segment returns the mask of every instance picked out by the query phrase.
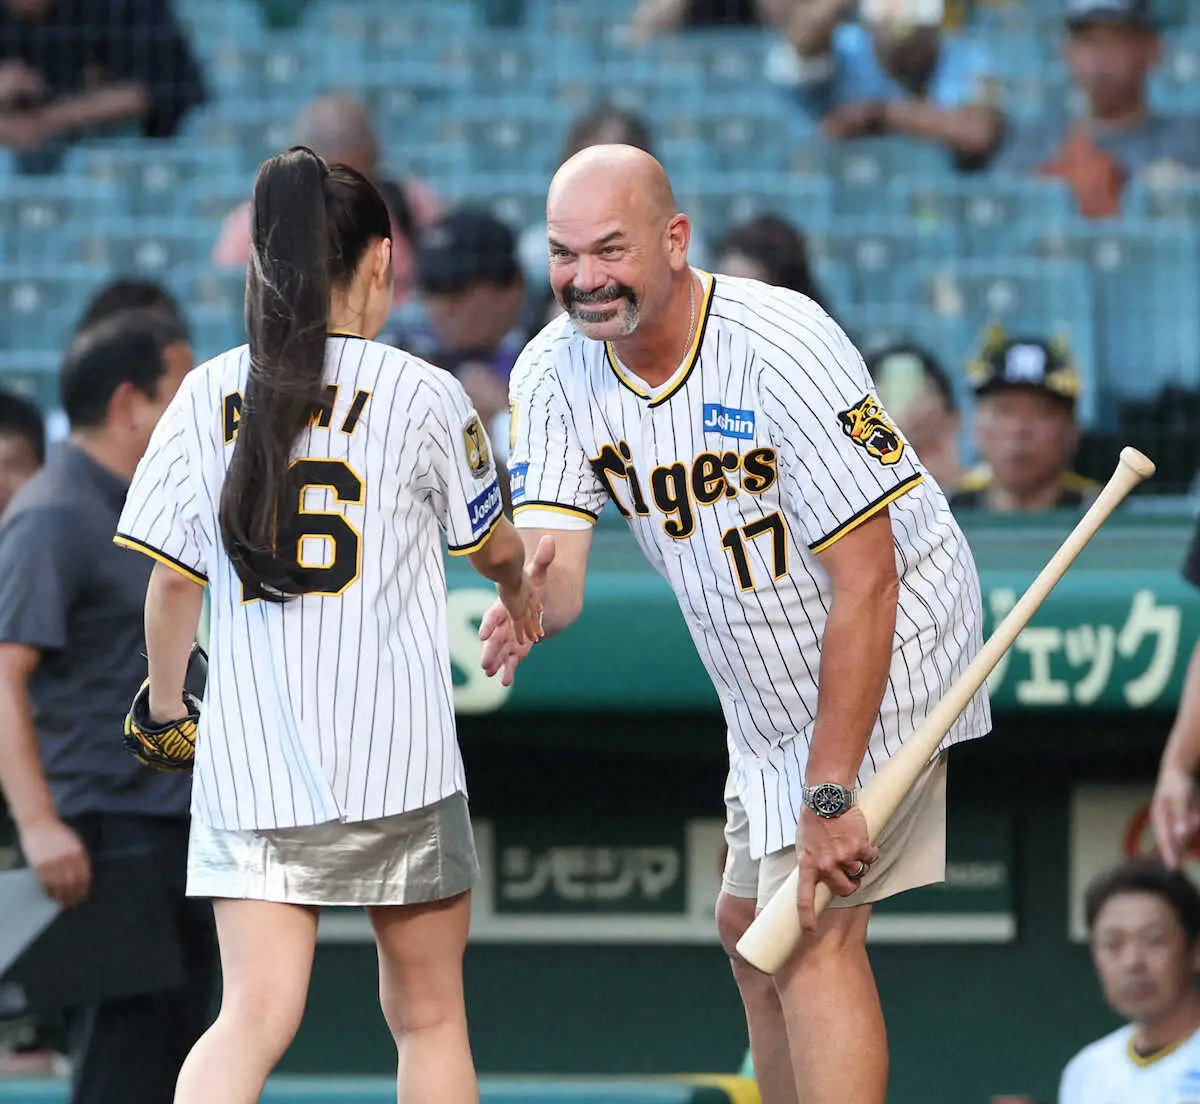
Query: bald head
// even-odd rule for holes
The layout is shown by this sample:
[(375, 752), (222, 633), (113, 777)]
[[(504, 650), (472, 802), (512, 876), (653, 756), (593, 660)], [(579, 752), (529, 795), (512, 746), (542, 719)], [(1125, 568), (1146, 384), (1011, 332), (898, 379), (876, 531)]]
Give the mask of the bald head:
[(580, 201), (619, 208), (625, 217), (664, 223), (676, 214), (675, 198), (668, 178), (661, 164), (650, 154), (633, 146), (616, 144), (590, 146), (566, 160), (552, 179), (547, 200), (548, 221), (553, 221), (555, 208), (573, 206)]
[(547, 222), (551, 280), (556, 296), (580, 332), (593, 339), (614, 340), (631, 336), (647, 318), (657, 318), (677, 287), (686, 287), (690, 278), (687, 263), (690, 223), (677, 209), (669, 180), (659, 162), (645, 151), (628, 145), (607, 144), (589, 147), (568, 159), (553, 177), (547, 197)]
[(327, 161), (333, 163), (343, 163), (369, 176), (373, 175), (378, 157), (377, 143), (366, 106), (351, 97), (343, 95), (328, 95), (312, 100), (300, 113), (295, 122), (295, 142), (311, 148)]

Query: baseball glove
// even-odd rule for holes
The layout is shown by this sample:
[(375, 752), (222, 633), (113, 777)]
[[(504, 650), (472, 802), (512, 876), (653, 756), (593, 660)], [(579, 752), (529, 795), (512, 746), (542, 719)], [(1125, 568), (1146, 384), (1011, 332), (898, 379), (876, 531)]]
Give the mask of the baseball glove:
[(200, 702), (193, 694), (184, 691), (184, 701), (189, 710), (187, 716), (159, 725), (151, 721), (149, 711), (149, 678), (138, 691), (124, 725), (123, 746), (144, 765), (165, 772), (189, 772), (193, 766)]

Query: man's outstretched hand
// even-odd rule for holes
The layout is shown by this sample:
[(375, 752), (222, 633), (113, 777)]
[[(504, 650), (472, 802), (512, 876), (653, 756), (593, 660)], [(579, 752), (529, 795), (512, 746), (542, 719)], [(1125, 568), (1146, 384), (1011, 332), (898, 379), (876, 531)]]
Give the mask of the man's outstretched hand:
[[(483, 643), (481, 666), (490, 678), (500, 672), (502, 685), (508, 686), (512, 684), (517, 666), (529, 653), (535, 641), (531, 637), (520, 641), (511, 615), (504, 602), (499, 600), (484, 614), (478, 634)], [(548, 570), (554, 559), (556, 548), (553, 537), (543, 536), (539, 543), (532, 559), (525, 568), (528, 585), (541, 607)]]

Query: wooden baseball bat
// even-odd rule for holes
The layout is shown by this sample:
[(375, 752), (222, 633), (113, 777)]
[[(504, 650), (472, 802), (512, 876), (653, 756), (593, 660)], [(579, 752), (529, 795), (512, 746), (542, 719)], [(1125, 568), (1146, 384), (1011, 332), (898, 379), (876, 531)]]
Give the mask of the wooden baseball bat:
[[(870, 841), (875, 841), (936, 752), (951, 727), (1064, 573), (1112, 512), (1137, 485), (1156, 471), (1152, 461), (1130, 446), (1121, 451), (1118, 466), (1088, 510), (1010, 612), (998, 626), (963, 673), (900, 748), (862, 788), (858, 804), (866, 820)], [(799, 870), (794, 870), (739, 940), (736, 948), (743, 958), (768, 975), (776, 972), (796, 949), (802, 936), (797, 901)], [(833, 894), (824, 882), (817, 883), (815, 904), (818, 915), (829, 903)]]

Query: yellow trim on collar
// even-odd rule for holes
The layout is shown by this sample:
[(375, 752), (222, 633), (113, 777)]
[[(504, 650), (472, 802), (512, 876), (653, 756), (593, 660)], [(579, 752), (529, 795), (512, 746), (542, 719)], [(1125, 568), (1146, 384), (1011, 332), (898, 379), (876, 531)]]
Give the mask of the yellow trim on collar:
[(605, 342), (605, 355), (610, 368), (624, 386), (641, 398), (649, 400), (649, 405), (653, 407), (662, 404), (681, 388), (690, 376), (698, 360), (715, 288), (715, 280), (711, 274), (703, 270), (695, 269), (702, 282), (702, 302), (691, 344), (685, 353), (674, 382), (667, 390), (653, 397), (646, 391), (644, 383), (627, 371), (617, 357), (611, 342)]

